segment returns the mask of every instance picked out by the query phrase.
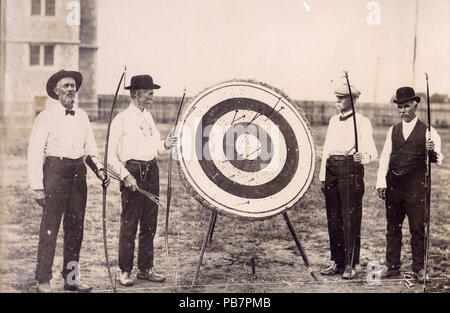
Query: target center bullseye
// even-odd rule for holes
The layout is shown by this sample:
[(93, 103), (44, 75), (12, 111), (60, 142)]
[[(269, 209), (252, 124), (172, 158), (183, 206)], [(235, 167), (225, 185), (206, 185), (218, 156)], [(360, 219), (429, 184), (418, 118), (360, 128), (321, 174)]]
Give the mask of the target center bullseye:
[(259, 139), (253, 134), (246, 133), (237, 137), (235, 144), (235, 148), (237, 153), (242, 159), (247, 160), (256, 160), (261, 154), (261, 143)]

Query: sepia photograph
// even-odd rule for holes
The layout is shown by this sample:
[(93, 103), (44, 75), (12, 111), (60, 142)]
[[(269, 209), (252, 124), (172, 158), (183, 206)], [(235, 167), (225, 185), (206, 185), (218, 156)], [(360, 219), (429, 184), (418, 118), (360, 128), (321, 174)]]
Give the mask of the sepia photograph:
[[(282, 0), (0, 0), (0, 293), (89, 293), (176, 294), (171, 306), (178, 309), (268, 309), (276, 306), (270, 295), (311, 293), (374, 294), (445, 294), (450, 292), (450, 42), (450, 2), (446, 0)], [(208, 294), (222, 295), (209, 301)]]

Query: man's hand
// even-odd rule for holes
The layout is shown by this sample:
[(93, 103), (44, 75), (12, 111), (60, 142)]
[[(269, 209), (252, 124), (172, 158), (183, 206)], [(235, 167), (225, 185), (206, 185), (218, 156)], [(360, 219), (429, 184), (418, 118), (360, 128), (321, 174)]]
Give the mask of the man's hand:
[(178, 137), (173, 136), (172, 137), (170, 132), (169, 134), (166, 138), (164, 142), (164, 146), (166, 149), (170, 149), (172, 145), (175, 145), (178, 139), (176, 138)]
[(129, 176), (126, 176), (123, 182), (125, 187), (131, 189), (131, 191), (135, 192), (137, 189), (138, 188), (137, 183), (135, 179), (132, 175), (127, 175)]
[(357, 153), (353, 154), (353, 158), (355, 163), (361, 163), (363, 159), (363, 154), (360, 152), (355, 152)]
[(378, 191), (378, 195), (380, 199), (385, 200), (386, 198), (386, 188), (378, 188), (377, 191)]
[(107, 188), (108, 188), (109, 184), (110, 184), (110, 180), (109, 176), (108, 176), (103, 168), (98, 171), (98, 177), (102, 182), (102, 187)]
[(35, 196), (35, 200), (38, 204), (40, 206), (44, 208), (46, 204), (45, 194), (44, 189), (34, 190)]
[(321, 189), (322, 193), (325, 193), (325, 181), (322, 181), (321, 184)]
[(435, 147), (435, 146), (434, 142), (430, 139), (429, 138), (426, 142), (426, 149), (429, 151), (433, 151)]

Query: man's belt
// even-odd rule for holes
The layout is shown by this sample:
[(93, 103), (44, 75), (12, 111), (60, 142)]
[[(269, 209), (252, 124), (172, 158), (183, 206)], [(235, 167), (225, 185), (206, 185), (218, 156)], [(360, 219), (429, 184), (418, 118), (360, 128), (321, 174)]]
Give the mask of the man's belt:
[(149, 161), (138, 160), (132, 159), (127, 161), (126, 164), (127, 165), (145, 166), (150, 166), (156, 164), (156, 158), (153, 159)]
[(127, 161), (126, 164), (128, 166), (138, 166), (139, 168), (139, 173), (141, 181), (145, 181), (150, 167), (157, 164), (156, 158), (155, 158), (149, 161), (136, 160), (132, 159)]
[(82, 157), (75, 159), (68, 158), (55, 156), (48, 156), (47, 155), (46, 160), (53, 160), (57, 161), (58, 160), (63, 162), (72, 163), (83, 163), (83, 157)]
[(329, 158), (330, 160), (335, 161), (346, 161), (353, 160), (353, 155), (331, 155)]

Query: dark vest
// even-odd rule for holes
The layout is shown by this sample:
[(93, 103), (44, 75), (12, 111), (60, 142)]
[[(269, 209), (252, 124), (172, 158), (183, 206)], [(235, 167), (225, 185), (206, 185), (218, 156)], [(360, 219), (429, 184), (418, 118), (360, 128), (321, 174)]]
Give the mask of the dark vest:
[(425, 146), (426, 142), (426, 135), (427, 125), (418, 120), (413, 130), (405, 142), (403, 135), (403, 124), (401, 122), (393, 127), (392, 136), (392, 150), (390, 158), (389, 169), (395, 172), (406, 173), (413, 171), (426, 171), (426, 150)]

